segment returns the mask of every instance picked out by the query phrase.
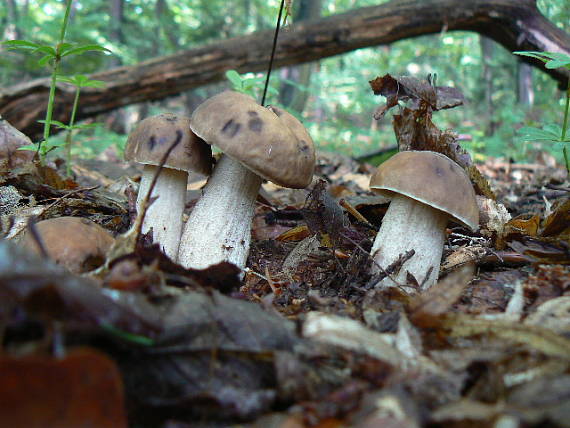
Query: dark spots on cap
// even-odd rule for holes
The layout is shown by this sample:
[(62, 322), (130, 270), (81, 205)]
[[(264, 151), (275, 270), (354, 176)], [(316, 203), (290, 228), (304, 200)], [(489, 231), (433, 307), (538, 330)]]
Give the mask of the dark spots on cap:
[(177, 121), (178, 119), (178, 117), (176, 116), (166, 116), (165, 119), (168, 122), (173, 123)]
[(258, 133), (260, 133), (263, 127), (263, 122), (260, 118), (256, 117), (249, 120), (248, 124), (248, 128), (252, 131)]
[(258, 117), (258, 113), (255, 111), (251, 110), (246, 113), (251, 117)]
[(299, 150), (304, 153), (308, 152), (309, 150), (309, 146), (307, 142), (303, 140), (300, 140), (298, 144), (299, 146)]
[(153, 135), (149, 138), (148, 143), (148, 145), (149, 151), (153, 151), (157, 143), (156, 137)]
[(236, 122), (232, 119), (229, 119), (224, 125), (221, 130), (221, 133), (224, 134), (228, 135), (229, 137), (233, 137), (237, 135), (239, 133), (241, 126), (241, 124)]
[(439, 167), (436, 167), (435, 170), (436, 175), (440, 177), (445, 175), (445, 173), (443, 169)]

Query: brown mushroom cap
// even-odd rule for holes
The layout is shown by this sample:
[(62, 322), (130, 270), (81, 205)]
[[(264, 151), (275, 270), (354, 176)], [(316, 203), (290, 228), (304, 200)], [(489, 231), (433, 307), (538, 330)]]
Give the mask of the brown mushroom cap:
[(478, 229), (479, 212), (474, 191), (468, 176), (460, 166), (444, 155), (436, 152), (424, 151), (406, 151), (398, 153), (385, 162), (381, 164), (370, 180), (370, 188), (375, 192), (388, 197), (396, 193), (404, 195), (449, 214), (454, 220), (474, 230)]
[[(114, 242), (112, 235), (102, 227), (88, 219), (76, 217), (60, 217), (40, 221), (35, 226), (47, 253), (54, 262), (65, 267), (72, 272), (81, 273), (93, 270), (104, 263), (108, 251)], [(36, 240), (27, 232), (20, 244), (24, 247), (36, 253), (40, 252)]]
[(241, 93), (230, 91), (225, 91), (205, 101), (194, 112), (191, 119), (191, 129), (208, 143), (216, 146), (229, 156), (238, 161), (258, 175), (279, 185), (292, 188), (305, 188), (311, 183), (315, 162), (315, 152), (313, 142), (303, 125), (292, 115), (277, 107), (262, 107), (253, 98)]
[(125, 151), (125, 159), (143, 164), (158, 166), (165, 153), (178, 137), (181, 141), (173, 150), (166, 161), (165, 167), (185, 171), (191, 171), (207, 175), (211, 172), (211, 148), (193, 133), (190, 129), (190, 119), (170, 113), (166, 113), (146, 118), (138, 123), (134, 130), (129, 134)]

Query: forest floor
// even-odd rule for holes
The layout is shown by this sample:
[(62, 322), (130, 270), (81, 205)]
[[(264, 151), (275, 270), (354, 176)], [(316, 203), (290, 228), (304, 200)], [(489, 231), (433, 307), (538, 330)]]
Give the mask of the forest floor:
[[(393, 118), (400, 149), (437, 151), (454, 160), (471, 180), (478, 198), (479, 230), (448, 223), (439, 282), (425, 290), (412, 274), (399, 286), (379, 288), (370, 249), (390, 201), (368, 189), (374, 167), (340, 155), (319, 153), (313, 183), (307, 190), (290, 190), (265, 182), (257, 199), (252, 229), (252, 244), (245, 273), (226, 261), (203, 270), (186, 269), (170, 260), (137, 228), (136, 189), (141, 171), (109, 152), (97, 159), (76, 161), (71, 178), (65, 178), (62, 161), (42, 168), (8, 145), (12, 132), (0, 121), (0, 226), (4, 239), (0, 240), (0, 427), (202, 427), (235, 426), (295, 428), (300, 427), (570, 427), (570, 187), (566, 172), (545, 153), (528, 165), (490, 159), (475, 166), (452, 133), (439, 131), (431, 121), (432, 112), (462, 104), (458, 92), (407, 78), (395, 79), (388, 75), (370, 82), (373, 90), (386, 96), (387, 102), (374, 113), (379, 118), (391, 107), (400, 106)], [(42, 222), (70, 217), (88, 229), (89, 237), (68, 226), (44, 236)], [(186, 215), (199, 198), (205, 179), (192, 176), (188, 186)], [(396, 274), (406, 258), (385, 268), (388, 275)], [(99, 225), (103, 235), (91, 235)]]
[[(244, 280), (240, 280), (233, 265), (218, 265), (203, 271), (187, 270), (171, 262), (156, 248), (128, 232), (134, 216), (134, 180), (141, 176), (137, 169), (111, 156), (101, 160), (80, 161), (73, 167), (74, 179), (65, 179), (57, 168), (40, 168), (28, 163), (0, 174), (4, 241), (0, 242), (0, 293), (3, 339), (0, 376), (0, 418), (3, 426), (78, 426), (79, 421), (91, 421), (98, 427), (128, 426), (141, 427), (231, 426), (274, 427), (317, 427), (526, 426), (570, 427), (570, 190), (565, 172), (546, 156), (532, 164), (512, 164), (492, 158), (477, 166), (497, 197), (480, 205), (481, 227), (477, 233), (452, 224), (448, 228), (440, 281), (426, 292), (416, 287), (377, 290), (371, 271), (370, 247), (388, 203), (367, 189), (373, 167), (339, 155), (320, 153), (313, 187), (307, 190), (288, 190), (266, 182), (258, 199), (252, 231), (253, 240)], [(101, 225), (117, 238), (98, 270), (76, 276), (11, 244), (27, 231), (30, 216), (43, 220), (63, 216), (85, 217)], [(197, 179), (189, 185), (188, 212), (193, 206), (204, 180)], [(346, 205), (355, 208), (368, 223), (346, 212)]]

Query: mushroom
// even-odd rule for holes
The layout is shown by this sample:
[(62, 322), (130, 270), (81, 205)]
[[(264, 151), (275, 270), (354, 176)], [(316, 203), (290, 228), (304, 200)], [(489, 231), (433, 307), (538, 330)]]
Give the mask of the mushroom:
[(225, 91), (207, 100), (197, 107), (191, 118), (191, 129), (200, 137), (224, 152), (207, 183), (184, 228), (179, 249), (179, 263), (186, 267), (203, 268), (224, 261), (229, 261), (241, 269), (245, 267), (250, 246), (252, 221), (255, 201), (263, 179), (270, 180), (279, 185), (292, 188), (306, 188), (310, 183), (314, 172), (315, 156), (313, 142), (303, 125), (292, 115), (277, 107), (262, 107), (254, 99), (242, 93)]
[(153, 241), (159, 243), (164, 253), (173, 260), (176, 260), (182, 227), (182, 216), (185, 205), (188, 174), (191, 171), (203, 174), (209, 174), (211, 170), (211, 148), (190, 131), (190, 119), (169, 113), (149, 117), (141, 121), (129, 135), (124, 158), (144, 165), (137, 201), (137, 209), (140, 216), (143, 201), (149, 190), (151, 183), (166, 152), (176, 141), (180, 140), (179, 144), (172, 150), (159, 174), (151, 197), (158, 197), (147, 209), (141, 232), (146, 233), (152, 229)]
[[(36, 230), (48, 256), (57, 264), (62, 265), (70, 271), (77, 274), (87, 272), (96, 268), (104, 263), (108, 252), (115, 240), (107, 230), (90, 220), (85, 218), (63, 216), (40, 221), (35, 226)], [(31, 251), (39, 254), (41, 251), (36, 241), (28, 231), (20, 242), (23, 247)]]
[(398, 273), (386, 277), (377, 284), (378, 287), (388, 287), (407, 283), (408, 271), (422, 285), (422, 289), (427, 289), (437, 281), (445, 237), (446, 225), (450, 219), (474, 230), (478, 229), (479, 213), (474, 190), (466, 173), (460, 166), (447, 157), (439, 153), (427, 151), (405, 151), (396, 154), (380, 166), (370, 179), (370, 188), (375, 192), (388, 197), (391, 201), (373, 245), (372, 253), (375, 263), (372, 271), (376, 273), (381, 269), (385, 270), (409, 250), (414, 250), (414, 254), (401, 267)]

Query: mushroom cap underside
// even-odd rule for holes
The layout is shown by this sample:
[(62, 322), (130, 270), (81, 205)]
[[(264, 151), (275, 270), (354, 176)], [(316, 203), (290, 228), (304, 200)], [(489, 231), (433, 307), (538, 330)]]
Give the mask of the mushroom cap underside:
[(192, 171), (206, 175), (211, 172), (212, 159), (210, 146), (194, 134), (190, 128), (190, 118), (170, 113), (165, 113), (149, 117), (139, 122), (129, 135), (125, 151), (125, 159), (142, 164), (158, 166), (166, 152), (176, 140), (180, 138), (180, 142), (171, 152), (164, 165), (165, 167), (189, 172)]
[(244, 94), (232, 91), (225, 91), (207, 100), (197, 107), (191, 118), (191, 127), (194, 132), (208, 143), (218, 147), (227, 155), (237, 160), (258, 175), (279, 185), (292, 188), (305, 188), (311, 183), (315, 164), (315, 152), (313, 142), (303, 125), (292, 115), (277, 107), (262, 107), (252, 98)]
[(389, 197), (396, 193), (409, 197), (446, 213), (454, 220), (474, 230), (478, 229), (479, 213), (474, 190), (469, 178), (463, 169), (456, 163), (443, 154), (429, 151), (404, 151), (398, 153), (380, 165), (370, 179), (370, 189), (377, 193)]

